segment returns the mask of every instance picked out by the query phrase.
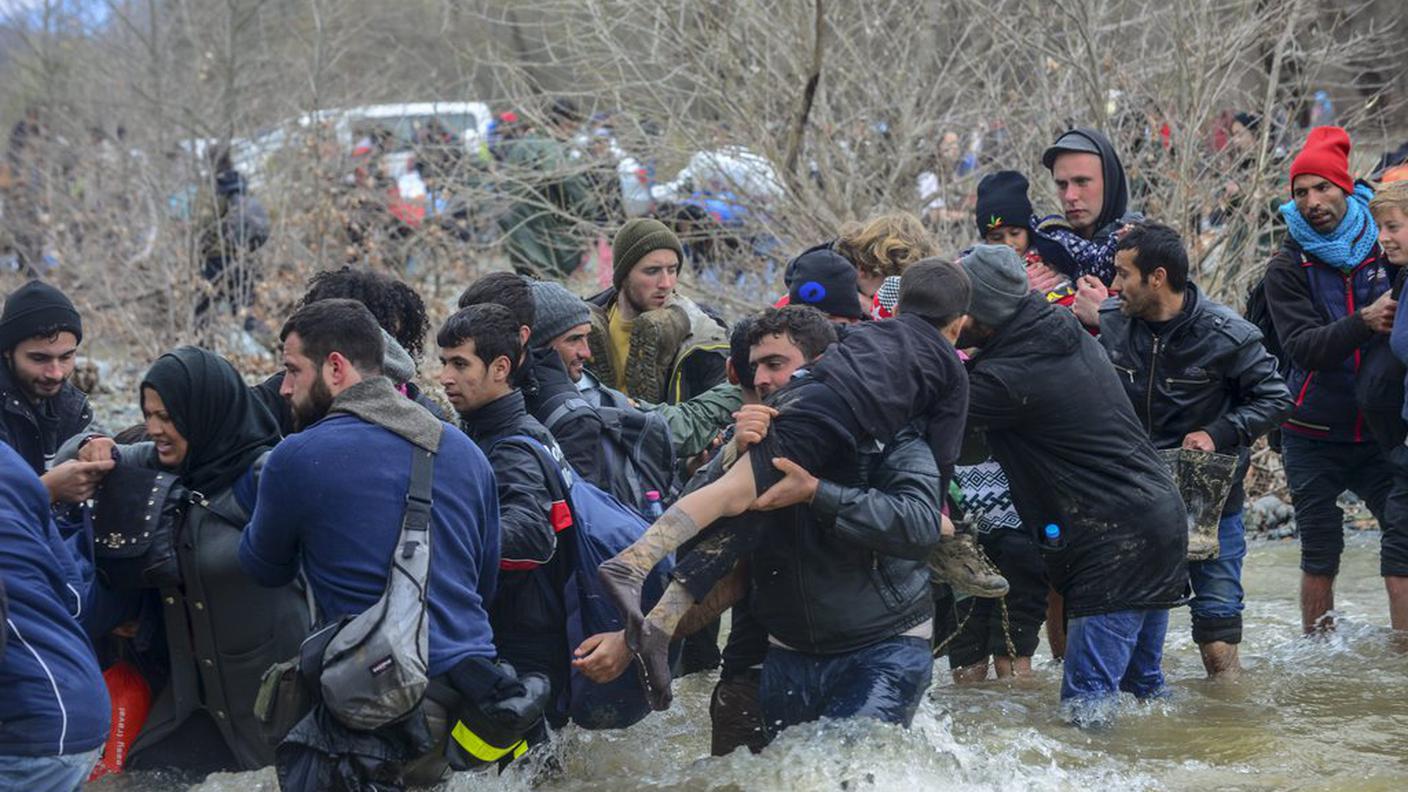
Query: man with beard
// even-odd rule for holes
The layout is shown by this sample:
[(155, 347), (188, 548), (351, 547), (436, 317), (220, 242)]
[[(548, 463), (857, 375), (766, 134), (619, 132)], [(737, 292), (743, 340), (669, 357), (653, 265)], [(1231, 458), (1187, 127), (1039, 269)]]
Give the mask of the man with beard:
[(1236, 455), (1239, 459), (1218, 527), (1218, 554), (1214, 558), (1190, 562), (1192, 633), (1210, 677), (1239, 672), (1238, 649), (1242, 632), (1243, 592), (1240, 575), (1246, 550), (1242, 513), (1245, 495), (1241, 483), (1250, 459), (1250, 445), (1288, 413), (1292, 399), (1277, 369), (1277, 361), (1263, 347), (1259, 329), (1234, 311), (1212, 300), (1188, 280), (1188, 259), (1178, 232), (1167, 226), (1150, 223), (1133, 227), (1117, 245), (1114, 287), (1119, 297), (1101, 309), (1099, 341), (1110, 357), (1130, 400), (1157, 449), (1187, 449)]
[(680, 403), (711, 388), (723, 380), (728, 347), (726, 328), (692, 301), (675, 291), (683, 261), (683, 248), (676, 234), (658, 220), (638, 217), (624, 224), (613, 241), (613, 287), (587, 300), (591, 305), (590, 370), (602, 381), (638, 400), (653, 403)]
[[(969, 457), (980, 458), (987, 449), (1007, 474), (1016, 511), (1041, 547), (1051, 586), (1062, 595), (1069, 620), (1061, 697), (1068, 719), (1083, 727), (1108, 723), (1114, 698), (1121, 690), (1142, 698), (1161, 695), (1165, 683), (1160, 664), (1170, 608), (1183, 604), (1188, 583), (1186, 513), (1176, 486), (1141, 425), (1105, 352), (1071, 314), (1030, 289), (1022, 262), (1010, 247), (981, 245), (960, 261), (972, 283), (972, 298), (958, 346), (977, 348), (969, 363)], [(1091, 415), (1101, 416), (1098, 437), (1086, 428)]]
[[(327, 299), (302, 306), (282, 327), (284, 378), (281, 391), (290, 402), (298, 433), (282, 441), (269, 455), (260, 477), (255, 512), (240, 538), (240, 562), (245, 571), (265, 586), (286, 585), (302, 570), (324, 625), (364, 612), (382, 597), (406, 507), (413, 456), (423, 450), (433, 454), (429, 568), (425, 599), (429, 628), (428, 673), (432, 678), (484, 672), (496, 655), (486, 604), (492, 600), (499, 569), (499, 510), (493, 474), (485, 457), (468, 438), (401, 395), (381, 371), (385, 345), (375, 318), (366, 307), (350, 299)], [(424, 706), (436, 747), (432, 758), (407, 774), (418, 783), (437, 783), (446, 765), (439, 758), (448, 731), (444, 707)]]
[(53, 466), (55, 455), (66, 440), (84, 432), (93, 417), (86, 396), (70, 382), (83, 332), (80, 317), (69, 298), (53, 286), (37, 280), (28, 282), (9, 295), (0, 318), (0, 352), (4, 365), (0, 367), (0, 442), (11, 446), (41, 479), (53, 503), (77, 503), (88, 499), (113, 463), (71, 461)]
[(1341, 127), (1316, 127), (1290, 166), (1291, 199), (1279, 208), (1289, 230), (1280, 250), (1268, 262), (1264, 282), (1267, 307), (1289, 364), (1288, 385), (1296, 400), (1292, 412), (1282, 426), (1283, 460), (1301, 540), (1301, 606), (1303, 630), (1307, 633), (1334, 627), (1327, 615), (1334, 607), (1333, 587), (1344, 545), (1342, 512), (1337, 499), (1347, 490), (1360, 496), (1383, 528), (1380, 568), (1391, 598), (1401, 602), (1408, 592), (1408, 542), (1404, 541), (1408, 518), (1399, 507), (1387, 508), (1394, 475), (1386, 453), (1404, 442), (1402, 368), (1393, 360), (1388, 341), (1397, 308), (1393, 285), (1401, 269), (1385, 257), (1377, 242), (1378, 229), (1367, 203), (1374, 195), (1367, 185), (1355, 183), (1349, 172), (1350, 138)]

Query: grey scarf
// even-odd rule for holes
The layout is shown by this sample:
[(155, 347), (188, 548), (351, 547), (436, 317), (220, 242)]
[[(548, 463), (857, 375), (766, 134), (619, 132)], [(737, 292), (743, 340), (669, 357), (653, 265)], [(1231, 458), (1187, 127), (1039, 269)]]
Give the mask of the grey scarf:
[(423, 407), (399, 393), (388, 378), (376, 375), (346, 389), (335, 398), (328, 414), (345, 413), (382, 427), (433, 453), (438, 451), (444, 424)]

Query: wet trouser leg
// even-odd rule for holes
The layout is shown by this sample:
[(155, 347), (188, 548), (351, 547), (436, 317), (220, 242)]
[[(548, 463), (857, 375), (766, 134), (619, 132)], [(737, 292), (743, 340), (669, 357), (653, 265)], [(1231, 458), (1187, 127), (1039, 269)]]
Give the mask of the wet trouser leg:
[(1242, 635), (1242, 616), (1244, 593), (1241, 580), (1241, 573), (1246, 551), (1245, 533), (1241, 511), (1221, 518), (1218, 532), (1219, 554), (1216, 559), (1188, 563), (1190, 581), (1194, 596), (1190, 603), (1193, 640), (1199, 644), (1218, 642), (1233, 644), (1240, 643)]
[(1167, 610), (1127, 610), (1069, 619), (1061, 701), (1071, 705), (1071, 717), (1078, 725), (1094, 725), (1108, 720), (1108, 716), (1097, 708), (1111, 699), (1121, 690), (1143, 698), (1159, 694), (1164, 688), (1161, 660), (1168, 619)]
[(1392, 468), (1376, 443), (1338, 443), (1306, 438), (1287, 432), (1283, 438), (1283, 454), (1286, 477), (1290, 488), (1301, 542), (1301, 568), (1306, 574), (1333, 578), (1338, 572), (1340, 558), (1344, 548), (1343, 513), (1337, 504), (1338, 497), (1347, 490), (1359, 495), (1382, 526), (1389, 523), (1385, 516), (1385, 507), (1394, 479)]
[(933, 662), (929, 641), (923, 638), (898, 636), (852, 652), (833, 655), (816, 655), (770, 646), (763, 670), (760, 697), (765, 727), (772, 736), (788, 727), (822, 718), (870, 718), (908, 727), (932, 678)]
[(715, 686), (710, 702), (711, 738), (711, 756), (724, 756), (745, 745), (752, 753), (759, 753), (768, 743), (768, 737), (764, 728), (759, 699), (760, 672), (750, 669), (721, 679)]

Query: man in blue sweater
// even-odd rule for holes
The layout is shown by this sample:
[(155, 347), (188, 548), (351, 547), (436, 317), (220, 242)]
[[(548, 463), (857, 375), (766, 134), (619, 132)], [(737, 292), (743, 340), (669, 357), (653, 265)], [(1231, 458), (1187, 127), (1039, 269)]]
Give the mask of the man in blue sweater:
[(64, 792), (78, 790), (94, 765), (109, 731), (110, 713), (107, 692), (91, 646), (77, 620), (81, 603), (79, 574), (69, 550), (62, 544), (50, 514), (49, 496), (39, 478), (14, 450), (0, 443), (0, 572), (8, 602), (3, 650), (0, 656), (0, 707), (0, 789)]
[(500, 556), (499, 509), (493, 474), (484, 456), (470, 440), (400, 394), (381, 373), (384, 350), (380, 330), (367, 308), (351, 300), (332, 299), (309, 304), (296, 312), (283, 327), (285, 377), (281, 388), (302, 431), (278, 444), (263, 467), (254, 514), (241, 539), (240, 558), (243, 568), (263, 585), (278, 586), (293, 580), (301, 564), (324, 624), (361, 613), (376, 603), (384, 591), (406, 501), (414, 446), (435, 452), (432, 493), (431, 548), (426, 600), (429, 617), (429, 676), (440, 678), (473, 659), (492, 661), (496, 654), (486, 608), (494, 593)]

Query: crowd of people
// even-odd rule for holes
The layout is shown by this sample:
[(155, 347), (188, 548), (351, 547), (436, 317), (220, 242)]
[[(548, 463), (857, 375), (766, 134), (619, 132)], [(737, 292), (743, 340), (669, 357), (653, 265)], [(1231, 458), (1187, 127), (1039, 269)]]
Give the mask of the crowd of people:
[[(689, 249), (666, 222), (639, 216), (613, 230), (610, 288), (585, 300), (555, 281), (496, 271), (466, 285), (455, 312), (434, 330), (416, 290), (385, 272), (355, 266), (318, 274), (279, 332), (282, 369), (265, 379), (195, 345), (157, 357), (134, 394), (145, 421), (116, 433), (101, 432), (72, 376), (85, 321), (59, 288), (35, 279), (9, 293), (0, 318), (0, 568), (6, 624), (0, 664), (0, 787), (71, 791), (99, 773), (161, 768), (197, 773), (275, 766), (283, 789), (385, 789), (437, 783), (451, 772), (504, 766), (549, 743), (561, 728), (623, 729), (670, 705), (673, 677), (719, 669), (709, 709), (712, 754), (761, 750), (787, 727), (823, 718), (868, 718), (908, 727), (944, 653), (956, 683), (1030, 674), (1042, 627), (1061, 670), (1061, 713), (1078, 728), (1110, 727), (1122, 692), (1143, 700), (1167, 695), (1161, 664), (1171, 609), (1190, 607), (1193, 639), (1210, 678), (1237, 676), (1242, 632), (1243, 486), (1252, 446), (1268, 434), (1281, 453), (1300, 531), (1304, 632), (1333, 630), (1334, 583), (1344, 545), (1339, 495), (1354, 491), (1378, 518), (1391, 628), (1408, 632), (1408, 324), (1398, 300), (1408, 253), (1408, 181), (1373, 185), (1351, 178), (1347, 132), (1318, 126), (1289, 161), (1284, 240), (1244, 310), (1218, 303), (1192, 280), (1186, 243), (1175, 229), (1135, 211), (1117, 150), (1099, 130), (1075, 127), (1055, 139), (1041, 160), (1063, 211), (1043, 219), (1035, 213), (1027, 175), (998, 169), (978, 182), (973, 247), (943, 258), (917, 215), (881, 213), (793, 256), (777, 304), (732, 324), (677, 290)], [(417, 370), (436, 358), (438, 394), (421, 391)]]

